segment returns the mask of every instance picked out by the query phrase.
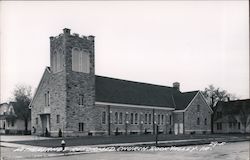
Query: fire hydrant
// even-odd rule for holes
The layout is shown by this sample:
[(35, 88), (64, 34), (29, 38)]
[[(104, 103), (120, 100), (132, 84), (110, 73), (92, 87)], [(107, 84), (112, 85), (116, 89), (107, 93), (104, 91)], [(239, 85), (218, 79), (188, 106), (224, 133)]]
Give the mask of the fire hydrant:
[(66, 144), (64, 140), (61, 141), (62, 151), (64, 151)]

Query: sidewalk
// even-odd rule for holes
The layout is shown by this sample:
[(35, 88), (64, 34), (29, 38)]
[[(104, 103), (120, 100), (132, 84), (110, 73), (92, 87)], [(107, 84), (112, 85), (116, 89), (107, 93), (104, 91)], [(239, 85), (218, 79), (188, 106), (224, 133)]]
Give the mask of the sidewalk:
[[(49, 148), (47, 147), (42, 147), (23, 144), (13, 143), (12, 141), (10, 142), (0, 142), (0, 145), (5, 147), (1, 147), (2, 151), (3, 154), (5, 151), (10, 153), (6, 155), (8, 156), (15, 156), (14, 160), (15, 159), (20, 159), (39, 158), (43, 158), (54, 157), (65, 156), (81, 154), (86, 154), (89, 152), (81, 152), (83, 151), (77, 152), (29, 152), (27, 151), (15, 152), (15, 149), (20, 148), (42, 148)], [(220, 137), (204, 138), (206, 137), (200, 138), (172, 140), (166, 140), (158, 141), (158, 146), (162, 146), (167, 147), (175, 146), (196, 145), (208, 144), (215, 141), (222, 142), (229, 142), (244, 141), (249, 140), (249, 137), (245, 136), (246, 137), (241, 137), (232, 136), (228, 137)], [(80, 145), (66, 146), (67, 150), (69, 150), (75, 148), (80, 148), (85, 147), (89, 148), (102, 147), (100, 148), (107, 147), (112, 147), (139, 146), (153, 146), (155, 145), (155, 141), (147, 141), (145, 142), (140, 142), (120, 143), (99, 144), (89, 145)], [(71, 139), (67, 139), (68, 141)]]

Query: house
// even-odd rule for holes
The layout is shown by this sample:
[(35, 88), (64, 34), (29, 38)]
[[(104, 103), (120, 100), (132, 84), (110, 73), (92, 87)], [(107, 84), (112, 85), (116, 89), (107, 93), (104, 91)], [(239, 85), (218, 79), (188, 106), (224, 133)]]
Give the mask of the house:
[(50, 67), (46, 67), (37, 89), (30, 104), (32, 120), (32, 127), (36, 128), (36, 134), (44, 135), (49, 133), (52, 136), (58, 136), (59, 131), (62, 131), (65, 136), (100, 135), (129, 134), (155, 134), (158, 127), (158, 133), (167, 134), (185, 134), (198, 133), (202, 134), (211, 132), (211, 115), (213, 111), (206, 102), (205, 99), (200, 91), (180, 92), (180, 83), (175, 82), (172, 87), (136, 82), (95, 75), (95, 63), (94, 36), (83, 36), (81, 37), (77, 34), (71, 34), (69, 29), (65, 28), (60, 36), (50, 37)]
[[(25, 124), (24, 120), (23, 120), (18, 117), (17, 116), (15, 112), (15, 107), (14, 103), (16, 102), (10, 102), (8, 103), (4, 103), (0, 104), (0, 134), (24, 134), (25, 132)], [(28, 129), (30, 132), (30, 126), (31, 122), (29, 120), (28, 125)]]
[(214, 113), (213, 128), (214, 133), (249, 133), (250, 131), (250, 99), (246, 99), (242, 100), (237, 100), (225, 102), (221, 101), (218, 102), (214, 109)]

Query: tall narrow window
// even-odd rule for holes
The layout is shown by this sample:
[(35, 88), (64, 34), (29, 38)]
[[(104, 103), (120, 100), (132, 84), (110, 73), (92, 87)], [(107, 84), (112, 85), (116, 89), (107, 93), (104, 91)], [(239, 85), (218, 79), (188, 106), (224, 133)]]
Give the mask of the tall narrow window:
[(79, 123), (79, 131), (82, 132), (84, 131), (84, 123)]
[(45, 106), (47, 106), (47, 93), (44, 94)]
[(50, 106), (50, 92), (48, 90), (47, 94), (48, 100), (48, 106)]
[(241, 124), (242, 123), (238, 122), (238, 127), (239, 131), (241, 128)]
[(170, 114), (169, 119), (169, 124), (172, 125), (172, 116)]
[(123, 115), (121, 111), (119, 114), (119, 124), (122, 124), (123, 120)]
[(130, 119), (132, 125), (134, 122), (134, 115), (135, 114), (131, 113), (131, 116)]
[(200, 105), (198, 103), (197, 108), (197, 112), (200, 112)]
[(125, 124), (128, 123), (128, 112), (126, 112), (125, 117)]
[(90, 60), (89, 53), (82, 50), (78, 48), (73, 48), (72, 51), (72, 70), (78, 72), (89, 73), (90, 64)]
[(145, 114), (145, 124), (147, 124), (148, 118), (147, 119), (147, 114)]
[(60, 115), (57, 115), (56, 118), (56, 122), (59, 123), (60, 123)]
[(81, 95), (79, 95), (78, 104), (80, 105), (84, 105), (84, 95), (79, 94)]
[(161, 123), (163, 126), (164, 122), (164, 115), (161, 115)]
[(115, 112), (115, 124), (118, 124), (118, 114), (119, 113)]
[(205, 118), (204, 123), (204, 125), (207, 125), (207, 118)]
[(38, 118), (36, 118), (35, 120), (36, 122), (36, 126), (38, 123)]
[(44, 94), (45, 102), (45, 106), (49, 106), (50, 104), (50, 92), (48, 90), (48, 92)]
[(63, 67), (63, 58), (62, 51), (60, 48), (59, 50), (55, 50), (52, 57), (52, 69), (54, 73), (61, 71), (62, 71)]
[(158, 115), (158, 126), (160, 123), (160, 115)]
[(138, 113), (135, 113), (135, 124), (138, 124)]
[(149, 115), (149, 123), (150, 125), (152, 121), (152, 117), (150, 113)]
[(197, 125), (200, 125), (200, 118), (197, 118)]
[(106, 124), (106, 112), (104, 112), (106, 111), (102, 112), (102, 124)]

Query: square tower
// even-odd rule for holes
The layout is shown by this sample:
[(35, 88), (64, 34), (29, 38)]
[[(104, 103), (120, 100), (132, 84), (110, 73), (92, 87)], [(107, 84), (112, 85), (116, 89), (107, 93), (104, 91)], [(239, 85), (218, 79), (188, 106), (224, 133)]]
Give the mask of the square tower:
[(53, 84), (54, 82), (57, 86), (59, 82), (62, 87), (56, 88), (58, 89), (53, 91), (60, 95), (64, 95), (60, 97), (54, 97), (54, 101), (59, 101), (55, 107), (55, 110), (59, 110), (62, 111), (60, 115), (61, 120), (58, 125), (53, 125), (57, 128), (62, 128), (63, 132), (65, 135), (74, 133), (74, 135), (85, 135), (94, 130), (95, 126), (93, 119), (95, 116), (94, 105), (95, 107), (95, 82), (94, 47), (94, 36), (83, 36), (81, 37), (77, 34), (71, 34), (68, 28), (63, 29), (63, 33), (56, 37), (50, 37), (50, 50), (51, 78)]

